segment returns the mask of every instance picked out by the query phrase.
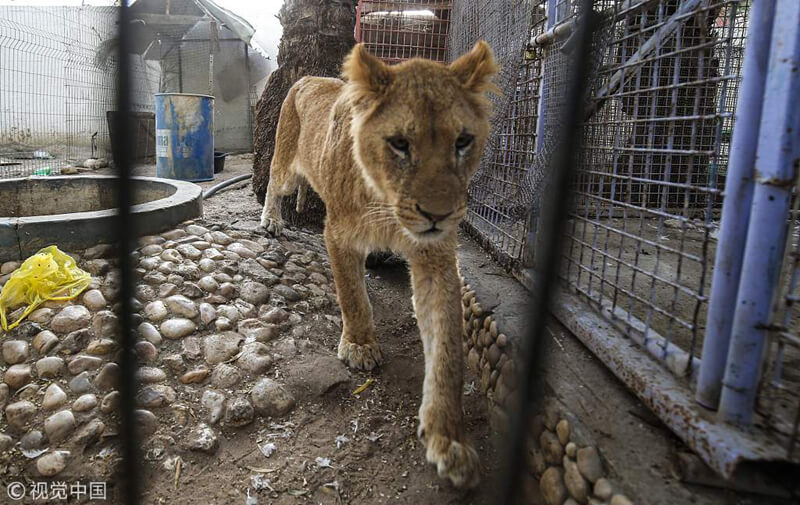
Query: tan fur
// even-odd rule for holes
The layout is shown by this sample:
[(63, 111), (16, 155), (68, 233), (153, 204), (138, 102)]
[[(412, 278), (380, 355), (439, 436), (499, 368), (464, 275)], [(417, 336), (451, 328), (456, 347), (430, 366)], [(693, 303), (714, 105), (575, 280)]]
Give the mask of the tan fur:
[[(388, 67), (358, 44), (344, 62), (343, 80), (312, 77), (301, 78), (291, 89), (281, 109), (262, 223), (271, 233), (280, 233), (283, 225), (280, 213), (280, 199), (298, 189), (298, 210), (305, 196), (305, 184), (309, 184), (326, 202), (325, 237), (342, 312), (343, 328), (338, 354), (351, 367), (370, 370), (382, 361), (364, 280), (366, 255), (372, 250), (391, 250), (404, 254), (410, 265), (414, 306), (424, 348), (425, 371), (419, 433), (427, 448), (426, 458), (457, 486), (474, 486), (479, 480), (478, 454), (466, 443), (461, 408), (462, 384), (462, 319), (459, 278), (456, 259), (457, 225), (465, 215), (468, 182), (476, 170), (489, 130), (486, 92), (493, 89), (490, 79), (498, 69), (488, 44), (479, 41), (471, 51), (448, 66), (418, 59)], [(462, 139), (473, 137), (466, 149)], [(432, 225), (441, 231), (430, 232)]]

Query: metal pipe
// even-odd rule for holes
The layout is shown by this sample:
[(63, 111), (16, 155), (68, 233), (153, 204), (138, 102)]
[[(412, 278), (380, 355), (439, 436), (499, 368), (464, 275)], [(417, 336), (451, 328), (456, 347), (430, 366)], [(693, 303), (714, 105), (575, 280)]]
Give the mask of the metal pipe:
[(576, 53), (572, 58), (559, 138), (571, 140), (559, 142), (549, 168), (551, 174), (548, 212), (542, 214), (539, 233), (546, 238), (549, 247), (543, 250), (539, 265), (541, 276), (535, 286), (527, 337), (521, 347), (522, 364), (517, 393), (521, 404), (510, 413), (510, 428), (508, 440), (509, 460), (505, 469), (502, 490), (497, 503), (516, 503), (525, 465), (525, 449), (531, 412), (540, 407), (544, 388), (540, 375), (542, 365), (546, 362), (545, 332), (551, 297), (555, 292), (561, 253), (561, 243), (570, 203), (570, 183), (577, 158), (574, 145), (580, 145), (580, 128), (582, 101), (587, 85), (587, 69), (592, 37), (589, 14), (592, 7), (592, 0), (581, 0), (578, 9), (581, 13), (576, 30)]
[(229, 186), (234, 184), (251, 178), (253, 174), (243, 174), (224, 181), (212, 187), (205, 190), (202, 196), (204, 200), (209, 198), (222, 189)]
[(570, 19), (551, 28), (545, 32), (533, 38), (532, 44), (543, 47), (559, 40), (565, 39), (573, 32), (575, 24), (575, 19)]
[(713, 274), (708, 312), (708, 323), (702, 351), (702, 364), (700, 369), (696, 394), (696, 401), (707, 408), (716, 409), (718, 405), (730, 340), (732, 321), (731, 312), (735, 306), (753, 195), (753, 174), (761, 115), (775, 6), (775, 0), (765, 0), (753, 3), (750, 14), (751, 18), (744, 58), (741, 83), (736, 110), (730, 160), (724, 192), (725, 204), (722, 211), (721, 226)]
[(130, 26), (131, 15), (129, 6), (124, 1), (119, 10), (118, 38), (117, 107), (120, 112), (116, 117), (116, 138), (112, 145), (113, 155), (117, 170), (117, 181), (116, 196), (118, 211), (116, 233), (117, 250), (119, 255), (120, 290), (118, 314), (120, 337), (119, 369), (120, 373), (119, 384), (120, 401), (117, 414), (120, 420), (119, 438), (121, 443), (122, 462), (119, 469), (121, 503), (128, 505), (141, 504), (142, 464), (139, 432), (137, 420), (141, 412), (136, 410), (137, 372), (138, 362), (135, 350), (136, 336), (134, 332), (133, 309), (131, 301), (134, 297), (136, 281), (132, 256), (136, 234), (136, 222), (131, 211), (135, 198), (134, 187), (131, 183), (133, 151), (129, 140), (133, 135), (132, 108), (132, 90), (131, 54), (134, 41)]
[(719, 410), (722, 420), (745, 426), (752, 424), (755, 402), (765, 347), (770, 313), (777, 286), (787, 232), (787, 220), (797, 169), (800, 164), (800, 45), (800, 3), (796, 0), (777, 0), (772, 36), (755, 170), (755, 187), (743, 263)]

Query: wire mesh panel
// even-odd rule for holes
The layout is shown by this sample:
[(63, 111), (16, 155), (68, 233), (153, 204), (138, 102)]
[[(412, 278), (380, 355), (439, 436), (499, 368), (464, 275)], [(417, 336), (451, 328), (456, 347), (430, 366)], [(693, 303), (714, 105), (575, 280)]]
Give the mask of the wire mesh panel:
[(370, 0), (360, 0), (358, 6), (356, 29), (356, 40), (364, 43), (371, 53), (388, 62), (393, 63), (416, 57), (420, 57), (442, 62), (447, 60), (447, 45), (450, 20), (451, 2), (444, 0), (400, 0), (392, 1)]
[(110, 148), (106, 111), (113, 110), (116, 66), (116, 56), (113, 51), (109, 54), (97, 54), (96, 50), (102, 41), (114, 38), (114, 9), (91, 10), (81, 11), (74, 9), (65, 10), (64, 21), (67, 36), (70, 38), (70, 44), (65, 45), (66, 51), (64, 64), (66, 95), (66, 115), (65, 126), (67, 130), (68, 157), (73, 159), (101, 156), (106, 156)]
[[(562, 276), (569, 285), (617, 321), (626, 334), (633, 335), (662, 359), (676, 355), (684, 373), (699, 352), (722, 196), (747, 21), (748, 1), (722, 0), (708, 2), (596, 0), (590, 15), (596, 25), (590, 66), (580, 170), (574, 181), (575, 206), (569, 224)], [(467, 2), (454, 4), (451, 34), (451, 58), (467, 49), (477, 38), (487, 39), (497, 51), (503, 70), (497, 82), (504, 94), (496, 100), (492, 134), (479, 171), (473, 181), (466, 227), (512, 270), (534, 265), (536, 216), (547, 193), (549, 158), (561, 139), (555, 138), (561, 126), (567, 68), (573, 50), (570, 35), (576, 19), (576, 2), (568, 0), (543, 0), (536, 2)]]
[[(737, 86), (746, 22), (746, 2), (734, 0), (710, 2), (681, 2), (674, 0), (651, 2), (618, 2), (602, 13), (603, 30), (610, 34), (610, 40), (597, 49), (600, 61), (584, 127), (582, 162), (574, 185), (575, 207), (570, 220), (563, 275), (568, 284), (617, 321), (627, 334), (635, 335), (655, 354), (665, 358), (673, 351), (694, 356), (699, 353), (716, 233)], [(682, 355), (680, 371), (688, 371), (693, 361)]]
[[(15, 177), (36, 174), (44, 175), (58, 173), (65, 164), (80, 163), (91, 157), (110, 157), (110, 146), (107, 114), (114, 109), (115, 77), (117, 72), (116, 43), (116, 7), (58, 7), (2, 6), (0, 10), (0, 177)], [(132, 63), (134, 111), (152, 112), (152, 95), (158, 88), (158, 65), (135, 57)]]
[(470, 187), (469, 207), (465, 223), (466, 229), (503, 264), (509, 267), (519, 263), (526, 251), (528, 224), (525, 207), (519, 200), (522, 185), (540, 147), (539, 100), (542, 85), (541, 76), (542, 55), (540, 49), (527, 47), (530, 38), (543, 32), (545, 20), (543, 3), (512, 0), (498, 1), (480, 0), (475, 2), (455, 2), (453, 9), (449, 54), (451, 60), (468, 51), (477, 40), (484, 39), (490, 44), (500, 65), (500, 74), (494, 79), (501, 93), (493, 98), (492, 130), (479, 168)]
[(64, 84), (64, 63), (68, 55), (64, 44), (66, 37), (65, 8), (38, 9), (27, 7), (5, 6), (0, 8), (0, 177), (9, 177), (36, 173), (58, 172), (68, 153), (68, 132), (64, 124), (67, 111), (67, 90)]

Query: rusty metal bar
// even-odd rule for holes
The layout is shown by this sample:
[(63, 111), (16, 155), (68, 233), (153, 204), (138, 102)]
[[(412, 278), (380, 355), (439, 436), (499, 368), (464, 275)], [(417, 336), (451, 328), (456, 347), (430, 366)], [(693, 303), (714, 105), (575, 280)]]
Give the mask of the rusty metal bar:
[(584, 302), (563, 290), (551, 305), (553, 314), (574, 334), (652, 411), (714, 470), (726, 479), (732, 477), (740, 465), (747, 462), (768, 462), (786, 459), (786, 451), (783, 442), (757, 428), (748, 431), (710, 419), (706, 412), (696, 404), (683, 379), (677, 378), (641, 351), (637, 344), (627, 339), (601, 316), (593, 311), (586, 311)]

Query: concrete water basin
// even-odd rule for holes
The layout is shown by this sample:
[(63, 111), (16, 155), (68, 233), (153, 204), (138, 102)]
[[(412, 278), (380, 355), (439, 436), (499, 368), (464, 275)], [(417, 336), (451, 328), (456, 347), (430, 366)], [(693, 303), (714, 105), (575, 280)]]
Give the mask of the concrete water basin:
[[(112, 243), (115, 239), (115, 177), (91, 175), (62, 177), (31, 177), (0, 180), (0, 262), (27, 258), (45, 246), (54, 245), (65, 251), (84, 249), (100, 243)], [(177, 223), (202, 216), (202, 189), (197, 185), (182, 181), (143, 177), (132, 178), (134, 198), (133, 212), (136, 219), (137, 235), (150, 234), (173, 228)]]

